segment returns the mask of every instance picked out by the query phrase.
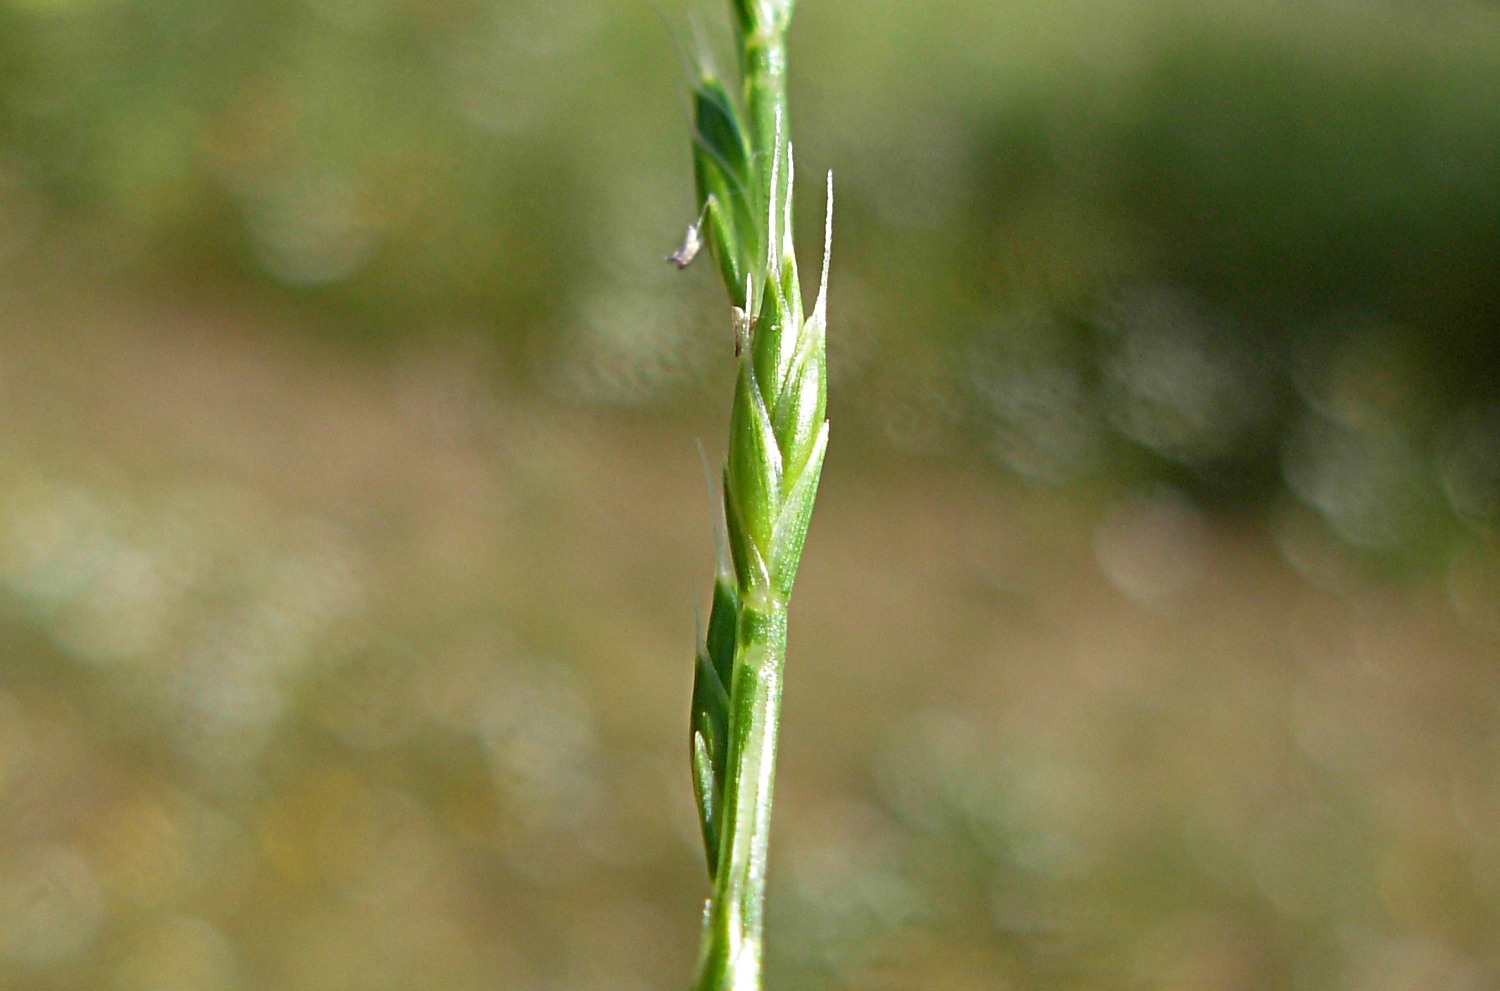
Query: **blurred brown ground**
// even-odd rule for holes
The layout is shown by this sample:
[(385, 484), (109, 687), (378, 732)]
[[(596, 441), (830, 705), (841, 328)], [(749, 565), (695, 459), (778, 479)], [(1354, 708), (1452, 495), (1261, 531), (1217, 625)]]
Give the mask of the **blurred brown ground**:
[[(712, 563), (709, 499), (694, 443), (719, 425), (669, 414), (601, 412), (504, 390), (468, 339), (365, 352), (259, 330), (285, 315), (221, 289), (200, 292), (19, 281), (8, 284), (0, 382), (7, 439), (0, 451), (0, 587), (5, 605), (0, 683), (0, 972), (8, 989), (640, 988), (682, 985), (690, 969), (703, 887), (683, 748), (694, 603)], [(1025, 489), (982, 462), (872, 455), (855, 444), (833, 453), (795, 604), (773, 870), (771, 976), (777, 987), (1492, 988), (1500, 907), (1500, 651), (1496, 556), (1482, 547), (1443, 580), (1384, 579), (1293, 513), (1275, 532), (1207, 517), (1165, 489), (1119, 503)]]

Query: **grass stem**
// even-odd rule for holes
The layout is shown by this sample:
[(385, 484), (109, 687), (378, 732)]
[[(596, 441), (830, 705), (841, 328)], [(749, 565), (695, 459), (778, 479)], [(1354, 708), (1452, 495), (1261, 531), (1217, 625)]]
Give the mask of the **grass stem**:
[[(792, 0), (732, 0), (741, 78), (737, 97), (706, 69), (695, 88), (694, 158), (702, 239), (715, 257), (728, 292), (739, 364), (722, 485), (725, 529), (708, 628), (695, 668), (690, 744), (693, 775), (712, 886), (695, 991), (759, 991), (761, 984), (766, 872), (787, 629), (787, 610), (826, 450), (826, 280), (831, 231), (831, 178), (822, 276), (814, 312), (804, 318), (791, 232), (794, 162), (786, 106), (787, 33)], [(681, 268), (692, 255), (686, 249), (670, 258)], [(701, 232), (693, 225), (689, 243)]]

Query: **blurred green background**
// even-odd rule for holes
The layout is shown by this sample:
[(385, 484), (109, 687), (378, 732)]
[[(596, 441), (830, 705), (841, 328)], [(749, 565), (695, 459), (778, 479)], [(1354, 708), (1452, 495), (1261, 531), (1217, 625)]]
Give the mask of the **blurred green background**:
[[(712, 271), (663, 264), (690, 217), (685, 6), (632, 0), (0, 0), (0, 986), (10, 991), (639, 991), (688, 985), (706, 886), (685, 758), (695, 608), (712, 578), (712, 507), (694, 441), (719, 460), (733, 369), (730, 323)], [(832, 447), (794, 609), (769, 912), (769, 991), (830, 988), (1493, 991), (1500, 967), (1500, 10), (1467, 2), (802, 1), (792, 36), (793, 133), (805, 177), (833, 168), (839, 184), (830, 329)], [(804, 258), (817, 250), (820, 182), (803, 180)]]

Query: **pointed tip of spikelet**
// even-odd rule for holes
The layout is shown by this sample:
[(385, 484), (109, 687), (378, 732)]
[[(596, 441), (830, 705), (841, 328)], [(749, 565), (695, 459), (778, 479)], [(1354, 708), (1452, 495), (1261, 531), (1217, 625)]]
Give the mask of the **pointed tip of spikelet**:
[(832, 238), (834, 194), (833, 174), (830, 169), (826, 178), (826, 198), (823, 255), (818, 293), (811, 318), (820, 328), (826, 325), (826, 301)]

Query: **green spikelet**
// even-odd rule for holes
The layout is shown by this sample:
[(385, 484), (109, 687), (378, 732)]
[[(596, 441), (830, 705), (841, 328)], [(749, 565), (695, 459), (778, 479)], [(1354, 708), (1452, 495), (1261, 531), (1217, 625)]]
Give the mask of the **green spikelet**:
[(695, 991), (760, 991), (766, 859), (787, 625), (787, 609), (809, 524), (826, 450), (826, 291), (831, 240), (832, 180), (828, 181), (823, 266), (812, 314), (805, 314), (792, 244), (794, 164), (791, 142), (786, 137), (785, 34), (792, 12), (792, 0), (732, 0), (731, 8), (740, 48), (741, 90), (738, 100), (715, 76), (704, 71), (695, 87), (693, 150), (700, 219), (675, 263), (690, 261), (699, 236), (711, 251), (729, 296), (736, 336), (748, 335), (747, 347), (736, 347), (738, 363), (723, 484), (724, 532), (708, 628), (696, 658), (690, 736), (693, 779), (712, 887)]
[(698, 198), (701, 205), (705, 237), (735, 306), (745, 311), (749, 306), (746, 294), (747, 280), (760, 253), (757, 198), (749, 168), (749, 153), (732, 98), (717, 79), (707, 75), (701, 79), (694, 92), (694, 164)]

